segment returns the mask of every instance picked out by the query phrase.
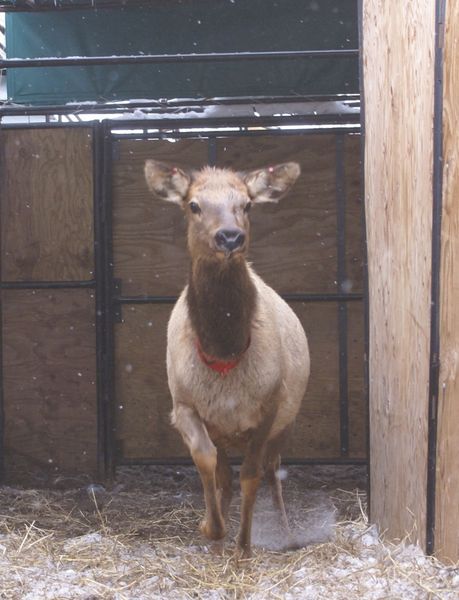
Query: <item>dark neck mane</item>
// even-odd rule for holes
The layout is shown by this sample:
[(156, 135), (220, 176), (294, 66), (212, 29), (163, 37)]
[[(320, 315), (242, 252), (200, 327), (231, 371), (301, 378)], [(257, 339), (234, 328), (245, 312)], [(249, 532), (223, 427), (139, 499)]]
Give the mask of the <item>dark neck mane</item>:
[(187, 294), (187, 300), (191, 322), (202, 349), (206, 354), (221, 359), (231, 359), (242, 354), (246, 349), (250, 340), (250, 331), (256, 300), (256, 289), (250, 277), (245, 259), (241, 256), (233, 258), (227, 261), (211, 260), (195, 260), (192, 265), (190, 279)]

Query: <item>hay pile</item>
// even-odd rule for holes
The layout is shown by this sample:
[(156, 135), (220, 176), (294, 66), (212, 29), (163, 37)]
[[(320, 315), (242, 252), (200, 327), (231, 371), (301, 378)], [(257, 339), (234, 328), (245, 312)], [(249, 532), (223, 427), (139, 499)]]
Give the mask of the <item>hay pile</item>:
[[(144, 467), (120, 470), (116, 486), (109, 492), (98, 486), (65, 491), (26, 490), (0, 487), (0, 598), (19, 600), (60, 599), (195, 599), (321, 599), (432, 599), (457, 600), (459, 596), (459, 569), (441, 565), (412, 546), (382, 544), (366, 520), (362, 472), (355, 468), (289, 467), (285, 488), (289, 514), (298, 542), (310, 545), (295, 551), (281, 552), (282, 542), (271, 525), (273, 521), (266, 490), (262, 490), (254, 524), (254, 557), (237, 565), (232, 558), (233, 543), (229, 542), (222, 555), (216, 555), (199, 535), (198, 528), (203, 509), (199, 482), (193, 468)], [(230, 536), (234, 537), (238, 521), (236, 496), (230, 526)]]

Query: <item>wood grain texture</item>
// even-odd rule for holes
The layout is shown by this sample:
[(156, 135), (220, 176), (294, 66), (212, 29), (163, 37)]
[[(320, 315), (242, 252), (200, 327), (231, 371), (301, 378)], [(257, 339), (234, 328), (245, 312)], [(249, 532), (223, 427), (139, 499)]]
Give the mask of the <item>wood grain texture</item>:
[(441, 261), (440, 358), (440, 389), (438, 403), (438, 422), (435, 553), (443, 559), (453, 561), (459, 561), (459, 478), (459, 306), (458, 302), (459, 294), (459, 143), (458, 135), (459, 127), (459, 5), (455, 2), (449, 1), (447, 7), (444, 51), (443, 148), (444, 168)]
[(344, 139), (344, 182), (346, 201), (345, 224), (345, 257), (346, 279), (343, 292), (363, 293), (364, 255), (364, 201), (362, 193), (362, 179), (363, 171), (361, 161), (361, 146), (362, 140), (360, 135), (346, 135)]
[(113, 186), (113, 229), (114, 265), (115, 277), (122, 279), (122, 294), (127, 295), (178, 295), (186, 282), (189, 265), (189, 261), (186, 246), (186, 232), (184, 215), (181, 208), (153, 197), (147, 189), (143, 170), (146, 159), (153, 158), (166, 162), (192, 168), (198, 168), (207, 164), (207, 141), (191, 139), (184, 139), (174, 142), (160, 140), (150, 141), (126, 141), (118, 142), (114, 165)]
[(249, 170), (291, 160), (299, 163), (302, 170), (301, 175), (288, 195), (277, 204), (266, 204), (254, 207), (251, 213), (251, 243), (249, 257), (260, 276), (280, 293), (306, 293), (337, 292), (337, 269), (336, 244), (337, 231), (336, 218), (335, 161), (335, 137), (327, 135), (294, 135), (281, 138), (274, 136), (226, 138), (217, 141), (217, 162), (219, 166), (229, 166), (237, 170)]
[(0, 150), (2, 176), (0, 186), (1, 199), (2, 277), (5, 281), (30, 280), (39, 281), (84, 280), (93, 278), (93, 181), (92, 136), (91, 129), (81, 128), (67, 129), (22, 129), (6, 130), (2, 132)]
[(310, 349), (311, 363), (311, 374), (307, 390), (290, 439), (283, 453), (283, 458), (340, 458), (339, 417), (338, 316), (336, 303), (292, 303), (291, 306), (301, 321), (306, 332)]
[(349, 455), (354, 458), (366, 458), (368, 442), (368, 412), (367, 399), (365, 395), (364, 374), (364, 311), (363, 302), (348, 302), (347, 307), (348, 335), (347, 354), (348, 366), (348, 389), (349, 441)]
[(2, 292), (3, 324), (3, 384), (5, 423), (4, 431), (6, 480), (12, 482), (43, 484), (53, 484), (75, 475), (97, 476), (97, 418), (95, 332), (94, 319), (95, 313), (93, 293), (89, 290), (11, 290)]
[[(297, 160), (302, 166), (302, 175), (289, 196), (278, 205), (258, 206), (252, 213), (252, 239), (250, 258), (258, 272), (281, 293), (312, 292), (337, 292), (336, 273), (336, 235), (335, 136), (322, 135), (308, 136), (285, 136), (280, 145), (278, 136), (217, 139), (217, 166), (230, 166), (236, 169), (248, 169), (289, 160)], [(144, 183), (143, 167), (145, 159), (151, 157), (175, 164), (198, 168), (207, 162), (207, 143), (199, 140), (181, 140), (174, 143), (163, 141), (124, 141), (118, 143), (113, 182), (114, 222), (114, 254), (115, 276), (122, 279), (123, 293), (127, 295), (155, 294), (160, 295), (178, 294), (186, 280), (189, 262), (186, 250), (184, 217), (178, 208), (152, 198)], [(360, 178), (359, 149), (358, 138), (349, 139), (346, 143), (346, 170), (348, 238), (347, 262), (352, 291), (360, 291), (362, 286), (362, 241), (361, 204), (358, 199)]]
[(369, 263), (370, 305), (370, 394), (371, 474), (371, 517), (390, 538), (401, 538), (408, 534), (412, 540), (425, 544), (427, 442), (430, 326), (432, 191), (435, 4), (431, 2), (420, 3), (410, 0), (397, 5), (379, 0), (365, 0), (363, 8), (363, 54), (365, 105), (365, 193)]
[(172, 309), (171, 305), (142, 305), (130, 306), (124, 305), (123, 310), (123, 322), (116, 325), (115, 337), (116, 367), (115, 371), (117, 438), (121, 459), (187, 457), (188, 453), (178, 433), (171, 425), (169, 416), (172, 406), (167, 380), (166, 365), (166, 339), (167, 323)]

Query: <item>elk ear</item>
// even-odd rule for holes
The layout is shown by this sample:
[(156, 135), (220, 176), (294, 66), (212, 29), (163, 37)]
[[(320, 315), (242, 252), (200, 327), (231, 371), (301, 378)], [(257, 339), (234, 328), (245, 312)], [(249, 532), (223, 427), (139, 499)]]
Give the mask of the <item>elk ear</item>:
[(250, 196), (255, 203), (269, 202), (273, 202), (277, 203), (290, 189), (297, 179), (301, 172), (300, 167), (297, 162), (287, 162), (268, 168), (256, 170), (245, 174), (243, 178), (248, 190)]
[(149, 158), (145, 163), (144, 171), (147, 184), (150, 191), (161, 199), (181, 205), (187, 194), (191, 180), (191, 176), (183, 170)]

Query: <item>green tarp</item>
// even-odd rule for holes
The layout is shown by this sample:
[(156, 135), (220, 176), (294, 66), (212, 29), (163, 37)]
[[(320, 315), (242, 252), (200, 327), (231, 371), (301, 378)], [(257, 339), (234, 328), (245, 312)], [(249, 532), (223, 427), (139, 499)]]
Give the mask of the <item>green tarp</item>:
[[(357, 0), (280, 0), (276, 2), (264, 0), (155, 0), (144, 6), (138, 5), (110, 8), (8, 13), (6, 21), (6, 49), (8, 58), (180, 53), (295, 50), (357, 48)], [(219, 63), (33, 68), (8, 70), (7, 85), (9, 99), (17, 103), (58, 104), (73, 101), (104, 101), (141, 99), (276, 95), (324, 95), (358, 93), (358, 58), (313, 59)]]

